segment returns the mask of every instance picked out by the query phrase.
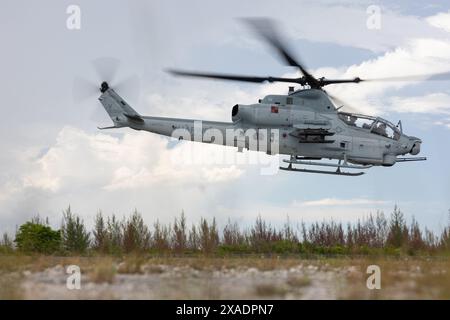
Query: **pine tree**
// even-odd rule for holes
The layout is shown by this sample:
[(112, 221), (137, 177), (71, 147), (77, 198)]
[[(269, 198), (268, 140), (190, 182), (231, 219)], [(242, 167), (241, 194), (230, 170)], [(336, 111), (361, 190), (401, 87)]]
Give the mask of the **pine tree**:
[(177, 252), (182, 252), (187, 249), (187, 244), (186, 223), (186, 219), (183, 211), (182, 210), (181, 214), (180, 219), (175, 218), (174, 224), (173, 226), (172, 243), (173, 249)]
[(135, 210), (131, 217), (124, 223), (123, 228), (123, 247), (124, 251), (128, 253), (133, 252), (138, 252), (147, 250), (150, 246), (150, 232), (145, 224), (141, 215)]
[(93, 248), (98, 251), (104, 253), (108, 252), (108, 234), (105, 222), (101, 211), (99, 211), (96, 216), (95, 219), (95, 223), (93, 233), (94, 238), (93, 243)]
[(399, 248), (405, 245), (408, 239), (408, 229), (406, 225), (403, 213), (399, 210), (397, 206), (395, 206), (390, 220), (388, 237), (387, 244), (395, 248)]
[(63, 222), (61, 230), (62, 237), (62, 241), (64, 249), (70, 252), (79, 253), (85, 253), (89, 247), (90, 241), (90, 234), (86, 230), (84, 223), (78, 215), (72, 213), (70, 205), (63, 213)]

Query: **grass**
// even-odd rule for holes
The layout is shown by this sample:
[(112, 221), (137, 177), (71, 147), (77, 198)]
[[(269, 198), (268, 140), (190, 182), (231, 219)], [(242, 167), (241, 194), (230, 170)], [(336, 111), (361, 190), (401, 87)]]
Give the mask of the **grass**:
[(112, 258), (106, 257), (101, 259), (91, 267), (89, 273), (89, 278), (91, 282), (98, 283), (113, 283), (117, 270), (114, 262)]

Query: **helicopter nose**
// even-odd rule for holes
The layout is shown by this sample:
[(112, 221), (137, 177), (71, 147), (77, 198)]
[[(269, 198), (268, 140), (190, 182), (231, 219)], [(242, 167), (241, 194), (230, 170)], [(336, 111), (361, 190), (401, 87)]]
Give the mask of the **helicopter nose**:
[(414, 138), (413, 141), (412, 147), (409, 153), (412, 155), (416, 155), (420, 153), (421, 145), (422, 141), (420, 139)]

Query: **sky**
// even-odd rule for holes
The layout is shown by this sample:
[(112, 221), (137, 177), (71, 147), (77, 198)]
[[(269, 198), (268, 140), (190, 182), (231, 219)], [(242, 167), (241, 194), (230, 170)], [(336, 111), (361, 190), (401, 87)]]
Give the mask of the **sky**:
[[(243, 26), (239, 17), (269, 17), (277, 21), (289, 46), (315, 76), (369, 78), (450, 71), (450, 2), (372, 1), (212, 1), (202, 0), (180, 1), (130, 1), (108, 0), (84, 1), (44, 0), (40, 1), (4, 0), (0, 5), (2, 52), (0, 58), (1, 113), (3, 117), (0, 128), (0, 231), (13, 232), (17, 226), (38, 214), (58, 227), (62, 211), (69, 206), (90, 225), (99, 209), (106, 214), (127, 215), (137, 208), (149, 224), (154, 221), (171, 222), (183, 209), (189, 221), (215, 217), (221, 224), (231, 219), (243, 225), (250, 224), (259, 214), (275, 226), (287, 220), (311, 222), (331, 219), (348, 223), (378, 211), (389, 214), (397, 204), (409, 220), (414, 216), (421, 224), (439, 232), (448, 222), (450, 205), (450, 81), (405, 83), (369, 83), (330, 86), (327, 90), (361, 113), (381, 116), (395, 123), (401, 118), (405, 133), (423, 138), (422, 155), (429, 157), (427, 162), (397, 164), (390, 168), (371, 168), (365, 176), (355, 178), (282, 172), (269, 176), (261, 175), (259, 166), (244, 164), (184, 163), (177, 156), (193, 150), (192, 144), (129, 129), (98, 131), (97, 126), (110, 125), (110, 120), (98, 101), (98, 95), (80, 92), (80, 78), (101, 84), (92, 65), (110, 58), (121, 63), (111, 84), (140, 114), (223, 121), (231, 121), (231, 107), (237, 103), (251, 104), (268, 94), (286, 94), (287, 84), (268, 84), (260, 85), (175, 78), (164, 71), (168, 68), (279, 76), (296, 74), (296, 70), (283, 65), (269, 48)], [(224, 152), (235, 156), (236, 149), (201, 145), (196, 147), (206, 160)], [(69, 29), (67, 7), (77, 5), (80, 9), (80, 29)], [(369, 23), (374, 5), (380, 10), (379, 28)], [(121, 91), (119, 84), (128, 79), (134, 85)]]

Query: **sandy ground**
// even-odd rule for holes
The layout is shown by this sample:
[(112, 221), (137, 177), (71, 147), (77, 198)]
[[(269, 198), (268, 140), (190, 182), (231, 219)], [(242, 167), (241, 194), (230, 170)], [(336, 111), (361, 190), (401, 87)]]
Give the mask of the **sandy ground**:
[[(72, 261), (49, 261), (37, 270), (26, 268), (20, 272), (14, 271), (2, 274), (4, 286), (16, 286), (14, 290), (5, 291), (22, 299), (349, 299), (450, 299), (450, 265), (448, 260), (441, 261), (389, 260), (377, 261), (381, 269), (381, 290), (368, 290), (366, 283), (368, 276), (367, 267), (375, 261), (340, 259), (336, 260), (264, 259), (233, 259), (229, 261), (221, 259), (152, 259), (146, 260), (126, 259), (120, 262), (109, 259), (83, 259)], [(81, 269), (81, 289), (69, 290), (66, 284), (69, 275), (66, 273), (69, 263), (79, 264)]]

